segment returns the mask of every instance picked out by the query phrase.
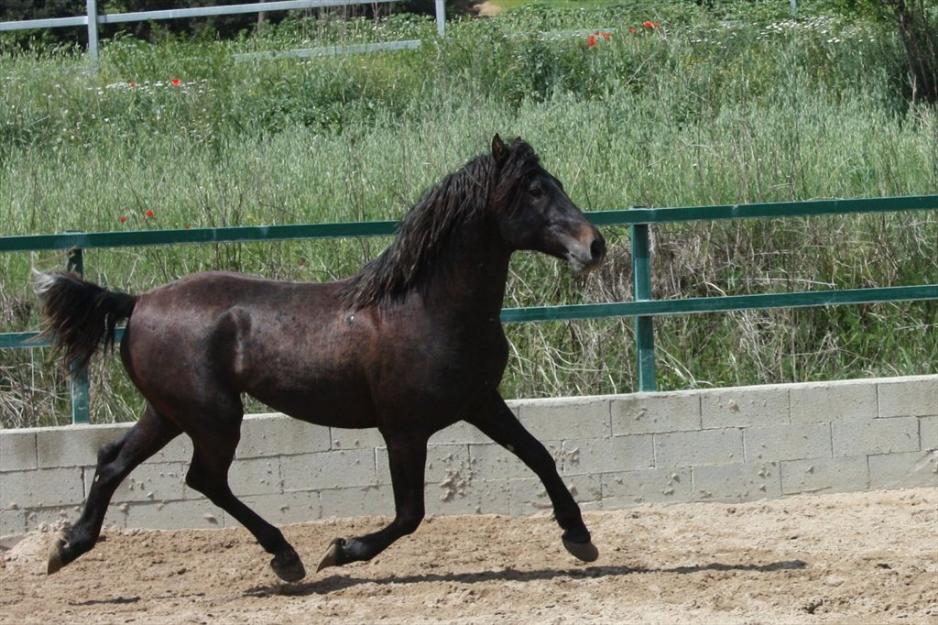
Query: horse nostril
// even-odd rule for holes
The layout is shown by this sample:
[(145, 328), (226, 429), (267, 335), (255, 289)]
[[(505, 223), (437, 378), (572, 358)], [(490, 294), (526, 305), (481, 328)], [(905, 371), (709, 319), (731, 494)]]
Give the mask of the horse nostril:
[(594, 239), (590, 247), (591, 258), (594, 262), (602, 259), (605, 254), (606, 247), (604, 239), (602, 237), (598, 237)]

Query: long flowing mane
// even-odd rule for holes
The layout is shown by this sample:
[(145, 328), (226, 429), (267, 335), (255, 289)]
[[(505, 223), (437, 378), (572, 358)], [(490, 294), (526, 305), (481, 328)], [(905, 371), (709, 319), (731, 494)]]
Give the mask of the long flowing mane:
[(429, 189), (418, 203), (411, 208), (401, 221), (397, 237), (381, 255), (364, 266), (360, 273), (351, 278), (343, 290), (343, 295), (354, 309), (358, 309), (399, 298), (420, 283), (428, 268), (440, 254), (454, 229), (472, 220), (483, 218), (492, 205), (510, 209), (517, 181), (539, 165), (539, 160), (531, 146), (517, 138), (512, 144), (503, 163), (498, 163), (492, 155), (486, 154), (479, 155)]

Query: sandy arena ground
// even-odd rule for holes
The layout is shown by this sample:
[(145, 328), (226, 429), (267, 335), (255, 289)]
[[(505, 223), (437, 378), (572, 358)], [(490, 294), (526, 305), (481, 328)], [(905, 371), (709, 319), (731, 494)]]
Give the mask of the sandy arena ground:
[[(400, 541), (373, 562), (329, 569), (292, 586), (278, 583), (267, 565), (268, 558), (244, 530), (110, 531), (94, 550), (53, 577), (43, 575), (46, 545), (52, 534), (35, 532), (0, 557), (0, 622), (14, 624), (331, 623), (439, 623), (456, 624), (647, 623), (744, 624), (783, 623), (938, 623), (938, 488), (839, 495), (816, 495), (744, 504), (694, 504), (651, 506), (585, 515), (602, 555), (594, 565), (577, 565), (561, 546), (558, 530), (549, 517), (445, 517), (429, 519), (416, 534)], [(285, 527), (285, 532), (312, 570), (330, 539), (378, 528), (381, 518), (326, 521)]]

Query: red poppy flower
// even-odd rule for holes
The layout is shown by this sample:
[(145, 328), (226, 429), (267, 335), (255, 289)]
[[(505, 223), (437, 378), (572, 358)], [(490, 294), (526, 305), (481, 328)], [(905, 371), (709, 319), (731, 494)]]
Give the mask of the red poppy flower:
[(648, 20), (643, 22), (643, 27), (650, 30), (655, 29), (657, 25), (652, 21)]
[(119, 223), (123, 224), (127, 222), (128, 218), (126, 215), (122, 215), (118, 217), (118, 219)]
[(587, 36), (587, 45), (590, 49), (591, 48), (595, 46), (597, 42), (597, 37), (593, 34), (591, 34)]
[(177, 88), (181, 86), (181, 80), (177, 78), (175, 78), (171, 80), (171, 84), (173, 87), (177, 87)]
[(633, 26), (628, 27), (628, 31), (630, 34), (634, 34), (638, 32), (637, 28)]
[(154, 211), (151, 209), (147, 209), (145, 213), (145, 217), (149, 219), (154, 217)]
[(601, 34), (603, 38), (606, 42), (610, 41), (611, 37), (611, 33), (609, 32), (602, 32)]

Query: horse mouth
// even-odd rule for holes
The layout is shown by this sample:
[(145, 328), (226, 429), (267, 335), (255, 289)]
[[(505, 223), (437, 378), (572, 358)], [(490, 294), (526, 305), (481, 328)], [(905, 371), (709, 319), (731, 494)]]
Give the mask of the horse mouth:
[(584, 260), (576, 254), (572, 252), (568, 252), (566, 255), (566, 259), (573, 272), (579, 275), (586, 275), (597, 269), (601, 265), (603, 258)]

